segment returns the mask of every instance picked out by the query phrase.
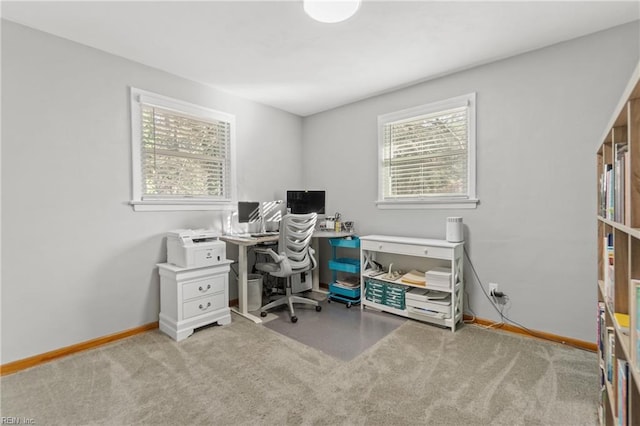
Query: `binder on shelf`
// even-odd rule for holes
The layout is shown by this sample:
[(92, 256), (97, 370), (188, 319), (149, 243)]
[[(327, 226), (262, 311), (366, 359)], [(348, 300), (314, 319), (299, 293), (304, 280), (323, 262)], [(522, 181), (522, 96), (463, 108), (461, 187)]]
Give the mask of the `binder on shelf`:
[(628, 226), (631, 226), (631, 186), (631, 171), (632, 165), (630, 159), (630, 153), (628, 148), (624, 155), (625, 168), (624, 169), (624, 177), (623, 181), (625, 182), (624, 191), (624, 208), (623, 223)]
[(628, 406), (627, 402), (628, 396), (628, 363), (623, 359), (618, 360), (617, 395), (617, 402), (618, 406), (617, 409), (618, 425), (625, 426), (628, 424)]
[(613, 327), (607, 327), (606, 333), (607, 335), (606, 342), (606, 346), (605, 371), (608, 384), (613, 384), (613, 380), (615, 357), (615, 331)]
[(618, 328), (623, 334), (629, 334), (629, 316), (630, 315), (617, 312), (615, 312), (614, 315)]
[(626, 170), (626, 154), (628, 151), (628, 147), (626, 143), (614, 144), (614, 153), (615, 155), (614, 162), (613, 207), (614, 207), (613, 218), (614, 220), (620, 223), (624, 223), (625, 219), (625, 202), (626, 186), (625, 182)]
[(604, 364), (604, 347), (605, 349), (604, 343), (606, 335), (606, 310), (604, 302), (598, 302), (598, 311), (597, 332), (598, 330), (597, 338), (598, 342), (597, 343), (599, 349), (600, 357), (601, 364)]
[(633, 316), (634, 314), (634, 331), (632, 334), (632, 350), (633, 354), (632, 357), (635, 364), (636, 369), (640, 369), (640, 280), (632, 279), (631, 284), (633, 291), (632, 296), (635, 302)]
[(605, 301), (612, 312), (614, 308), (615, 289), (614, 280), (615, 280), (614, 267), (614, 257), (613, 234), (609, 233), (604, 237), (603, 246), (603, 275), (604, 293)]

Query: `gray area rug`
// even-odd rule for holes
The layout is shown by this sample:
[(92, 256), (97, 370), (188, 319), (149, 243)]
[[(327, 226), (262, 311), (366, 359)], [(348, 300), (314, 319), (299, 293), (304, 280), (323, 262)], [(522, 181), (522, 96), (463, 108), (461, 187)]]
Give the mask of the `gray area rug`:
[(266, 327), (341, 360), (350, 361), (364, 351), (386, 336), (405, 322), (405, 318), (369, 310), (361, 310), (360, 306), (354, 306), (347, 309), (345, 304), (333, 301), (329, 303), (321, 302), (322, 312), (316, 312), (314, 307), (308, 307), (300, 305), (293, 305), (299, 322), (291, 323), (288, 308), (270, 311), (278, 316), (274, 319), (265, 323)]
[(598, 366), (596, 354), (556, 344), (473, 326), (464, 326), (456, 333), (409, 320), (352, 360), (346, 362), (234, 315), (232, 323), (226, 326), (205, 328), (179, 344), (156, 330), (0, 378), (2, 415), (33, 419), (39, 425), (177, 425), (522, 425), (597, 425)]

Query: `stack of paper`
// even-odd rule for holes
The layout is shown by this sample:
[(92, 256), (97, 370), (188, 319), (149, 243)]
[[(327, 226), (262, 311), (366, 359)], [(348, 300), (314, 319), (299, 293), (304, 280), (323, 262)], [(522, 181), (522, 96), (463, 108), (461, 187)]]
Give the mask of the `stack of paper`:
[(360, 281), (358, 276), (350, 276), (348, 277), (344, 277), (346, 278), (336, 280), (336, 283), (345, 287), (353, 288), (361, 286), (360, 285)]
[(451, 288), (451, 271), (449, 268), (441, 267), (436, 267), (426, 272), (425, 275), (426, 283), (427, 287), (435, 287), (449, 289)]
[(423, 286), (425, 285), (425, 273), (415, 270), (411, 270), (411, 271), (403, 275), (401, 279), (401, 282), (408, 284)]

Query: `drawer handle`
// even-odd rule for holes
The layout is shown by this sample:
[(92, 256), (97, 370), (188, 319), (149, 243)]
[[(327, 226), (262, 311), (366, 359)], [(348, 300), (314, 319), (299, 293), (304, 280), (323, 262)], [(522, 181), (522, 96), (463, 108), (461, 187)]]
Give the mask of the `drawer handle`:
[(209, 308), (211, 306), (211, 302), (208, 302), (206, 306), (204, 306), (201, 304), (199, 305), (199, 309), (201, 310), (205, 310)]
[(207, 289), (203, 289), (203, 287), (201, 286), (198, 287), (199, 291), (204, 292), (209, 291), (207, 290), (211, 289), (211, 285), (209, 283), (206, 288)]

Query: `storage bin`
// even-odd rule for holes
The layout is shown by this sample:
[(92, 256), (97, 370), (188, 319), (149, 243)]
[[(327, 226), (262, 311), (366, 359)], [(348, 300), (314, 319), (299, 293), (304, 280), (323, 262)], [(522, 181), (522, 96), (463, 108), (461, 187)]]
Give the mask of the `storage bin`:
[(330, 293), (335, 295), (342, 296), (353, 299), (360, 299), (360, 287), (348, 288), (332, 283), (329, 287)]
[(356, 274), (360, 271), (360, 263), (359, 259), (345, 258), (339, 258), (337, 259), (333, 259), (329, 261), (329, 268), (332, 270), (339, 271)]
[(405, 294), (410, 287), (381, 281), (370, 278), (366, 280), (365, 298), (370, 301), (397, 309), (401, 310), (405, 310), (406, 306)]
[(353, 236), (349, 238), (351, 239), (345, 238), (332, 238), (328, 240), (331, 246), (337, 247), (356, 248), (360, 248), (360, 241), (357, 236)]
[(262, 275), (258, 274), (249, 274), (247, 277), (247, 311), (256, 311), (260, 309), (262, 305), (263, 279)]
[(384, 291), (385, 287), (386, 284), (382, 281), (377, 280), (372, 278), (368, 278), (366, 281), (366, 287), (369, 288)]

